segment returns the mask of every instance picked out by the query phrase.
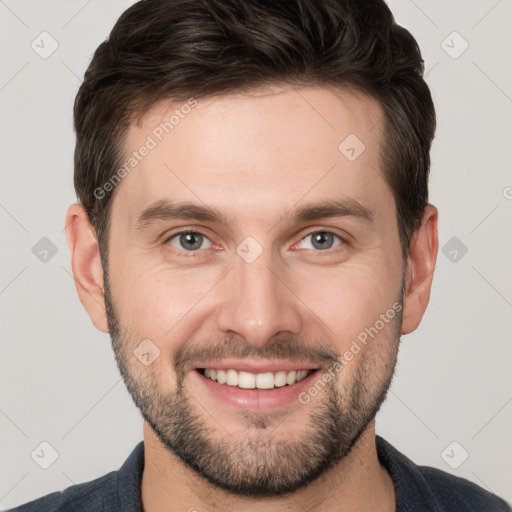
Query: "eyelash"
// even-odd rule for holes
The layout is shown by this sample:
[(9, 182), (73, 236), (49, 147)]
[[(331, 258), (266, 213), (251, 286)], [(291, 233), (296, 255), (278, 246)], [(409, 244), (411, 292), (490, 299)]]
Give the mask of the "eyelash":
[[(323, 251), (320, 250), (314, 251), (320, 253), (326, 253), (330, 254), (335, 251), (338, 247), (348, 245), (348, 242), (344, 238), (337, 234), (331, 231), (325, 230), (315, 230), (308, 233), (302, 237), (298, 243), (308, 237), (319, 233), (330, 234), (339, 239), (341, 243), (333, 248), (327, 249)], [(184, 230), (174, 233), (165, 239), (165, 243), (170, 245), (169, 242), (174, 239), (182, 235), (193, 234), (197, 234), (202, 236), (213, 244), (213, 243), (206, 234), (198, 230)], [(199, 257), (200, 253), (205, 250), (200, 249), (193, 251), (180, 250), (173, 247), (173, 250), (179, 253), (186, 255), (185, 257)], [(313, 249), (306, 249), (309, 250), (315, 250)]]

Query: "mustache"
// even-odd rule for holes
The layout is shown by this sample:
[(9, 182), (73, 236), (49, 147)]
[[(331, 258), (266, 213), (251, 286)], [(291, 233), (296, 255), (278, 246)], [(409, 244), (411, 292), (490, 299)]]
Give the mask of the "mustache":
[(276, 337), (272, 339), (262, 347), (257, 347), (232, 336), (226, 336), (215, 342), (204, 342), (200, 344), (192, 341), (188, 342), (181, 347), (175, 355), (174, 364), (175, 371), (179, 375), (183, 375), (190, 366), (197, 360), (205, 360), (213, 362), (228, 358), (247, 359), (278, 359), (303, 363), (312, 363), (320, 368), (327, 369), (340, 360), (342, 356), (328, 344), (323, 342), (309, 342), (293, 337)]

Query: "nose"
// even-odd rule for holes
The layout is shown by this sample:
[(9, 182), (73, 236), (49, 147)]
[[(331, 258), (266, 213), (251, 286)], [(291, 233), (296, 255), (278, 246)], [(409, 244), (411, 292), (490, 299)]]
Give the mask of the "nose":
[(287, 273), (272, 260), (271, 251), (264, 251), (257, 259), (251, 263), (246, 262), (242, 257), (235, 256), (233, 268), (226, 277), (219, 291), (222, 295), (221, 304), (217, 315), (218, 329), (228, 335), (238, 335), (243, 337), (246, 342), (256, 347), (262, 347), (268, 340), (277, 335), (299, 335), (302, 326), (301, 307), (301, 301), (294, 293), (287, 277)]

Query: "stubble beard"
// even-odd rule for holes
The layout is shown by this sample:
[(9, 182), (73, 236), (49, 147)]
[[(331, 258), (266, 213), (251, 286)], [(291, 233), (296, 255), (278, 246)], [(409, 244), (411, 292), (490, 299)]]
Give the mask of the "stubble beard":
[(308, 485), (346, 457), (377, 413), (385, 399), (393, 377), (400, 337), (401, 311), (390, 323), (387, 339), (377, 342), (388, 344), (385, 363), (379, 362), (380, 374), (375, 383), (375, 361), (362, 355), (351, 384), (344, 383), (342, 392), (337, 378), (332, 379), (308, 405), (308, 419), (302, 432), (288, 437), (276, 439), (278, 430), (291, 427), (284, 418), (263, 413), (245, 414), (245, 427), (234, 434), (223, 430), (214, 418), (210, 418), (189, 393), (186, 384), (186, 372), (176, 370), (176, 389), (174, 393), (162, 393), (159, 386), (163, 377), (140, 363), (132, 354), (137, 342), (122, 329), (112, 299), (107, 275), (105, 273), (105, 302), (111, 339), (118, 367), (135, 404), (164, 446), (190, 468), (212, 485), (235, 495), (251, 497), (272, 497), (294, 492)]

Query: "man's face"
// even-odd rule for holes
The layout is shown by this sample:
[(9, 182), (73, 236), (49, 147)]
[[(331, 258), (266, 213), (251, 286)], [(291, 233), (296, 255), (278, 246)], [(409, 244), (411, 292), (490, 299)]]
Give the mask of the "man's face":
[[(275, 495), (301, 488), (342, 459), (372, 420), (388, 389), (396, 360), (401, 324), (400, 308), (404, 271), (393, 196), (382, 174), (379, 156), (383, 125), (381, 109), (375, 101), (360, 94), (311, 87), (299, 89), (278, 89), (199, 100), (195, 107), (180, 110), (179, 120), (167, 134), (159, 128), (182, 104), (156, 104), (138, 126), (131, 126), (125, 146), (127, 159), (144, 145), (152, 147), (117, 187), (112, 205), (106, 294), (109, 325), (118, 364), (137, 406), (165, 446), (211, 483), (234, 493), (249, 495)], [(190, 207), (177, 217), (171, 212), (186, 202), (218, 213), (222, 218), (200, 215)], [(340, 207), (337, 215), (320, 209), (335, 204)]]

